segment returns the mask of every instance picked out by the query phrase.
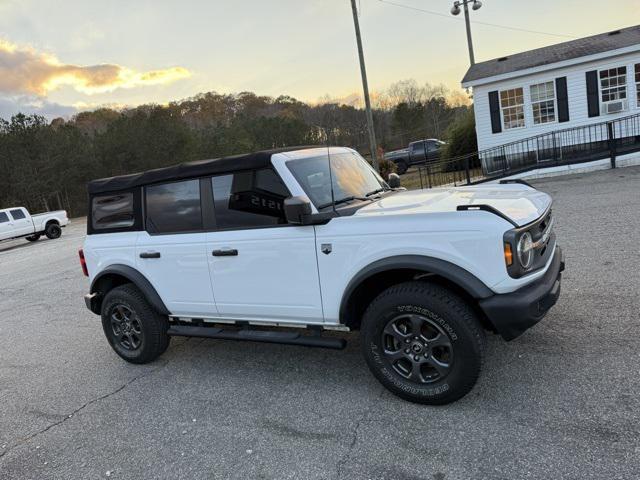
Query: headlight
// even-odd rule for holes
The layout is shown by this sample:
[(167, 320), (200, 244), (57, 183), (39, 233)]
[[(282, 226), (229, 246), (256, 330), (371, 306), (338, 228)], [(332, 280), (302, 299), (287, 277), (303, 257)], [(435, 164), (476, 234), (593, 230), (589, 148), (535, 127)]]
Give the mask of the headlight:
[(533, 258), (533, 243), (531, 234), (529, 232), (525, 232), (520, 238), (517, 245), (517, 253), (518, 259), (521, 265), (524, 269), (528, 269), (531, 266)]

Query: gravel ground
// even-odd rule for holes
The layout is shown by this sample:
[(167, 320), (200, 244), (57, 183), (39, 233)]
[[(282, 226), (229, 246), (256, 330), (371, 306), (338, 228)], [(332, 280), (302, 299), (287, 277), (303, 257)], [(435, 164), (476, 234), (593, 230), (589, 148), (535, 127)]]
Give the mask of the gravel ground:
[(561, 299), (544, 321), (510, 344), (490, 335), (485, 369), (474, 391), (457, 403), (442, 407), (425, 407), (404, 402), (385, 391), (369, 373), (360, 355), (358, 334), (344, 334), (350, 345), (342, 352), (273, 345), (196, 339), (175, 339), (167, 353), (156, 362), (142, 367), (126, 364), (107, 346), (97, 317), (85, 310), (82, 296), (88, 288), (76, 258), (85, 230), (78, 220), (56, 241), (42, 240), (34, 244), (21, 241), (0, 244), (0, 479), (184, 478), (348, 479), (631, 479), (640, 476), (640, 352), (638, 348), (640, 292), (640, 168), (627, 168), (535, 182), (537, 187), (552, 194), (556, 202), (556, 230), (567, 260)]

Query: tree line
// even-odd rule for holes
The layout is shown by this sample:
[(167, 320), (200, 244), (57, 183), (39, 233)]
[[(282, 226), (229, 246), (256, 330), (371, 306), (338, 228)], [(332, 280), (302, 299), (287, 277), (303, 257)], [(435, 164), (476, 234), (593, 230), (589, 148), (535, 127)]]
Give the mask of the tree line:
[[(23, 205), (36, 211), (63, 206), (74, 216), (85, 214), (87, 206), (86, 183), (93, 179), (131, 173), (199, 159), (214, 158), (264, 149), (301, 145), (330, 144), (353, 147), (365, 155), (368, 151), (368, 141), (364, 111), (357, 101), (351, 105), (331, 100), (313, 105), (284, 95), (276, 98), (245, 92), (231, 95), (209, 92), (165, 105), (148, 104), (122, 110), (104, 108), (79, 113), (68, 120), (60, 118), (49, 122), (41, 116), (17, 114), (9, 120), (0, 119), (0, 207)], [(420, 86), (414, 81), (404, 81), (394, 85), (375, 98), (374, 119), (378, 143), (383, 151), (406, 147), (410, 141), (429, 137), (444, 138), (469, 115), (471, 110), (464, 98), (457, 98), (444, 87)]]

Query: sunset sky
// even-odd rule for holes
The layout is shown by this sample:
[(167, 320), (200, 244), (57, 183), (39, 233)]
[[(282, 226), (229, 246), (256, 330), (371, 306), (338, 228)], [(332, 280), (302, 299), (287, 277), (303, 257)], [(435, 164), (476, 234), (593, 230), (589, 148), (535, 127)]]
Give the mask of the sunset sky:
[[(66, 117), (80, 110), (103, 105), (125, 106), (151, 102), (163, 103), (211, 90), (226, 93), (248, 90), (267, 95), (287, 94), (306, 101), (318, 101), (321, 97), (342, 98), (361, 90), (350, 0), (178, 0), (106, 0), (0, 0), (0, 117), (7, 118), (19, 111)], [(463, 18), (450, 16), (451, 0), (359, 0), (361, 26), (371, 89), (380, 90), (399, 80), (412, 78), (420, 82), (441, 83), (456, 89), (468, 65)], [(484, 0), (482, 9), (472, 12), (472, 20), (544, 33), (523, 32), (479, 23), (472, 24), (477, 61), (483, 60), (640, 23), (640, 1), (596, 0)], [(428, 14), (415, 9), (428, 10), (442, 15)]]

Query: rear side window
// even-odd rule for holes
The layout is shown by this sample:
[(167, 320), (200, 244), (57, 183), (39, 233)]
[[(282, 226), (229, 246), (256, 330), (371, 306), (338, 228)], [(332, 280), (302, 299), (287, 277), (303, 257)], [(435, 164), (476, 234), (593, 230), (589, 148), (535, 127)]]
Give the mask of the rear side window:
[(418, 142), (411, 145), (411, 151), (412, 155), (424, 155), (424, 143), (422, 142)]
[(286, 187), (278, 175), (270, 168), (257, 170), (243, 171), (228, 175), (213, 177), (212, 182), (216, 224), (218, 229), (245, 228), (286, 224), (283, 206), (284, 200), (290, 195)]
[(0, 223), (5, 223), (9, 221), (9, 219), (7, 213), (3, 212), (0, 212)]
[(135, 221), (133, 195), (132, 193), (122, 193), (110, 195), (102, 196), (97, 196), (92, 199), (92, 226), (94, 230), (98, 230), (115, 229), (132, 227)]
[(14, 220), (18, 220), (26, 218), (26, 217), (22, 210), (18, 209), (14, 209), (16, 210), (10, 210), (10, 213)]
[(200, 183), (198, 179), (150, 186), (146, 188), (146, 210), (147, 230), (151, 233), (174, 233), (196, 231), (202, 230), (203, 226), (200, 196)]

